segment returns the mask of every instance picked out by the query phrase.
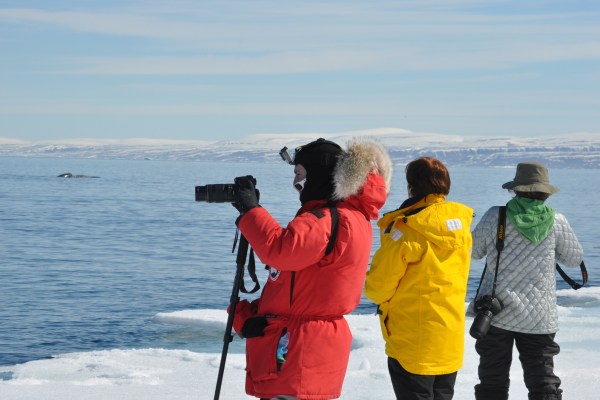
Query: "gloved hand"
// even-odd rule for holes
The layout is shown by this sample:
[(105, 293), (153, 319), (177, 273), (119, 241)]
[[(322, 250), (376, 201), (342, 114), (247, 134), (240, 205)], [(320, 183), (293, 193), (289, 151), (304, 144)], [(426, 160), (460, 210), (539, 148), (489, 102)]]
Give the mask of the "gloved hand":
[(246, 320), (242, 328), (241, 334), (245, 338), (251, 338), (255, 337), (264, 336), (264, 330), (268, 323), (266, 317), (253, 317)]
[[(236, 333), (241, 334), (244, 323), (247, 319), (251, 318), (256, 315), (258, 307), (257, 300), (250, 302), (246, 300), (242, 300), (236, 304), (235, 313), (232, 326)], [(227, 312), (229, 315), (230, 311), (230, 307), (228, 307)]]
[(259, 192), (255, 187), (255, 179), (250, 175), (238, 177), (233, 180), (236, 187), (234, 195), (234, 202), (231, 204), (242, 214), (244, 214), (250, 210), (259, 206), (258, 202)]

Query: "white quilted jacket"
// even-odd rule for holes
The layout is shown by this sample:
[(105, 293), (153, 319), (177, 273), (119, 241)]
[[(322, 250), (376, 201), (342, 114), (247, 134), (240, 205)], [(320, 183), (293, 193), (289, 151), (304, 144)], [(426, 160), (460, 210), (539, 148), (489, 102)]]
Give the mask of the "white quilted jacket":
[[(493, 318), (492, 325), (507, 330), (524, 333), (541, 334), (555, 333), (558, 329), (558, 321), (556, 299), (556, 263), (571, 267), (578, 267), (583, 257), (583, 249), (564, 215), (556, 212), (553, 228), (545, 239), (536, 245), (520, 235), (507, 218), (504, 248), (501, 253), (497, 280), (496, 295), (504, 304), (503, 310)], [(473, 231), (473, 245), (472, 258), (480, 259), (486, 256), (487, 268), (478, 296), (491, 294), (497, 255), (496, 244), (498, 213), (499, 207), (492, 207), (484, 215)], [(468, 310), (473, 310), (471, 304)]]

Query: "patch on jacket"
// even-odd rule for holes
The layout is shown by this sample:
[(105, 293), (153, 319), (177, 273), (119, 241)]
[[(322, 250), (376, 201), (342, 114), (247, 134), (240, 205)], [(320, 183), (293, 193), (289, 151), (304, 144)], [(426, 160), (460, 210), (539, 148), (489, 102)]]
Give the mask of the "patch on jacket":
[(449, 231), (454, 231), (463, 229), (462, 228), (462, 222), (460, 219), (456, 218), (457, 219), (450, 219), (446, 220), (446, 224)]
[(276, 281), (279, 277), (281, 273), (282, 272), (273, 267), (270, 267), (269, 272), (269, 279), (273, 281)]
[(318, 218), (319, 218), (319, 219), (324, 217), (326, 215), (322, 212), (318, 211), (310, 211), (310, 213), (314, 215)]
[(403, 235), (402, 231), (398, 230), (399, 229), (394, 229), (392, 233), (391, 238), (395, 241), (399, 240)]

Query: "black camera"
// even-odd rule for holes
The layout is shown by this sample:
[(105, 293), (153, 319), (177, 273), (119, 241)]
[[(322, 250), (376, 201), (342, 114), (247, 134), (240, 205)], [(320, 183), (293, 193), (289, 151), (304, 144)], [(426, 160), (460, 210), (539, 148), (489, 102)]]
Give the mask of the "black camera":
[[(232, 184), (209, 184), (202, 186), (195, 186), (195, 200), (200, 202), (201, 201), (211, 203), (233, 203), (235, 200), (235, 194), (238, 189), (238, 185), (234, 183)], [(256, 185), (256, 179), (249, 175), (254, 185)]]
[(481, 339), (486, 335), (490, 327), (493, 316), (497, 315), (504, 308), (502, 303), (499, 299), (486, 294), (485, 296), (475, 300), (474, 307), (474, 311), (476, 314), (475, 318), (469, 332), (472, 337), (476, 339)]

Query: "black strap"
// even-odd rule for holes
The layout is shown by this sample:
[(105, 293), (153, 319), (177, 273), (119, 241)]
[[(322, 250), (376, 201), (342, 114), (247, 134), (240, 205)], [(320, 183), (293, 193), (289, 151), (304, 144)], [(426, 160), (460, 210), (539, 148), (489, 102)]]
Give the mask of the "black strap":
[(582, 261), (580, 265), (580, 267), (582, 275), (582, 279), (583, 283), (581, 284), (577, 283), (566, 274), (559, 265), (557, 262), (556, 267), (556, 268), (561, 277), (575, 290), (577, 290), (582, 287), (587, 283), (588, 279), (588, 275), (587, 270), (583, 261)]
[(333, 203), (329, 208), (331, 216), (331, 232), (328, 244), (325, 253), (325, 257), (332, 252), (335, 246), (338, 230), (339, 214), (336, 206)]
[[(325, 256), (329, 255), (334, 249), (338, 231), (339, 213), (335, 204), (329, 204), (329, 208), (331, 216), (331, 231), (328, 244), (325, 252)], [(294, 270), (292, 273), (290, 287), (290, 307), (293, 300), (293, 296), (295, 281), (296, 273)]]
[(497, 282), (497, 278), (499, 266), (500, 253), (504, 248), (504, 242), (506, 230), (506, 206), (502, 206), (499, 208), (498, 223), (496, 242), (497, 256), (495, 270), (493, 285), (492, 294), (491, 294), (493, 299), (495, 297), (495, 293)]
[[(259, 284), (255, 269), (255, 258), (253, 249), (248, 246), (247, 245), (245, 250), (240, 243), (240, 248), (238, 251), (238, 255), (237, 262), (242, 264), (242, 268), (241, 273), (242, 277), (239, 290), (243, 293), (250, 294), (254, 293), (260, 289), (260, 284)], [(254, 288), (249, 291), (246, 289), (243, 277), (244, 271), (243, 265), (246, 263), (247, 251), (249, 247), (249, 261), (247, 267), (249, 276), (254, 283)], [(233, 244), (232, 253), (234, 252), (238, 241), (239, 229), (236, 229), (236, 233)]]
[[(504, 247), (504, 242), (506, 229), (506, 206), (499, 207), (498, 221), (496, 242), (497, 256), (494, 277), (492, 293), (492, 297), (494, 297), (495, 293), (498, 271), (499, 264), (500, 254)], [(487, 263), (486, 263), (476, 292), (475, 299), (479, 298), (478, 297), (480, 288), (483, 281), (484, 276), (487, 269)]]

